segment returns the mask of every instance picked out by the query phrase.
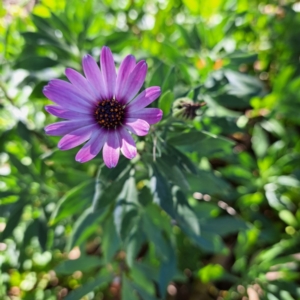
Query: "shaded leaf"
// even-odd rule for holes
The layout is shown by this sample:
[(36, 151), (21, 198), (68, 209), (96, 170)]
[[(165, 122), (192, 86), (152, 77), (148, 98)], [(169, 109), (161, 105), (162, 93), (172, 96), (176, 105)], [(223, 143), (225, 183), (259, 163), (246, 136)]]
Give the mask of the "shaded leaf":
[(47, 57), (37, 56), (29, 56), (16, 61), (15, 66), (16, 69), (24, 69), (32, 71), (38, 71), (46, 68), (50, 68), (56, 66), (58, 63), (58, 61), (52, 59)]
[(231, 216), (222, 216), (214, 219), (207, 219), (206, 221), (202, 222), (201, 223), (201, 227), (203, 231), (203, 232), (207, 232), (209, 234), (217, 234), (223, 236), (224, 236), (241, 231), (249, 229), (246, 223), (241, 219), (236, 218)]
[(104, 213), (105, 215), (106, 210), (105, 210), (94, 212), (91, 211), (91, 208), (89, 208), (85, 210), (75, 222), (73, 226), (73, 230), (71, 235), (69, 238), (67, 246), (67, 251), (70, 251), (74, 246), (79, 245), (88, 239), (91, 235), (95, 233), (98, 226), (99, 226), (99, 222), (103, 216)]
[(123, 272), (122, 279), (122, 289), (121, 291), (122, 299), (126, 299), (139, 300), (139, 298), (135, 292), (134, 293), (133, 288), (129, 281), (126, 277), (124, 273)]
[(153, 166), (153, 174), (150, 180), (150, 189), (154, 196), (154, 202), (160, 205), (162, 209), (164, 209), (171, 217), (175, 217), (175, 215), (174, 206), (168, 183), (164, 177), (158, 171), (156, 166)]
[(15, 205), (9, 217), (4, 230), (1, 235), (1, 239), (3, 240), (9, 237), (11, 237), (12, 234), (14, 229), (18, 226), (20, 220), (23, 213), (24, 205), (25, 207), (25, 202), (21, 200), (19, 200)]
[(62, 275), (69, 275), (75, 272), (76, 271), (88, 272), (103, 265), (104, 264), (103, 260), (95, 256), (89, 256), (81, 255), (80, 258), (73, 260), (68, 260), (61, 263), (55, 268), (55, 272)]
[(104, 258), (106, 262), (110, 262), (116, 253), (119, 249), (121, 244), (121, 242), (115, 227), (113, 216), (110, 216), (103, 225), (102, 249), (103, 251)]
[(84, 296), (99, 287), (104, 286), (109, 284), (112, 278), (112, 276), (104, 273), (98, 276), (84, 284), (80, 287), (74, 290), (69, 294), (65, 297), (65, 300), (79, 300)]
[(46, 218), (41, 217), (36, 220), (36, 224), (38, 231), (38, 235), (37, 235), (39, 243), (43, 251), (46, 251), (46, 246), (48, 238), (48, 228), (47, 223), (45, 219)]
[(89, 180), (72, 189), (65, 194), (59, 201), (54, 211), (51, 216), (50, 220), (50, 224), (55, 224), (61, 220), (66, 218), (76, 213), (81, 213), (84, 208), (90, 205), (92, 201), (94, 193), (95, 184), (94, 180)]
[(117, 232), (123, 241), (127, 236), (130, 230), (134, 225), (136, 220), (138, 216), (138, 196), (137, 192), (134, 178), (131, 176), (125, 183), (122, 191), (118, 197), (117, 203), (116, 207), (114, 211), (114, 220)]

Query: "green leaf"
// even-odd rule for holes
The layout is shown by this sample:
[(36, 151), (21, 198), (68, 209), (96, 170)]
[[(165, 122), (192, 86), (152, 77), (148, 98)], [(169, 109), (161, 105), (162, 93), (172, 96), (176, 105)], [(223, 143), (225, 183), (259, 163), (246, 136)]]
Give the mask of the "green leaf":
[(182, 57), (180, 52), (178, 48), (173, 44), (172, 43), (165, 40), (166, 41), (162, 42), (162, 53), (164, 53), (167, 58), (173, 62), (171, 63), (176, 63), (180, 58), (182, 61)]
[[(124, 169), (118, 169), (117, 167), (112, 171), (106, 172), (102, 172), (102, 169), (101, 172), (100, 177), (103, 182), (109, 182), (109, 184), (103, 188), (103, 190), (99, 192), (99, 197), (97, 201), (96, 210), (101, 210), (105, 207), (112, 203), (116, 200), (118, 196), (121, 192), (123, 188), (124, 184), (128, 178), (131, 167), (129, 164), (125, 164), (125, 165)], [(103, 167), (107, 169), (109, 168)], [(102, 180), (102, 176), (103, 174), (103, 178)]]
[(249, 53), (240, 51), (236, 51), (234, 52), (229, 54), (227, 57), (230, 58), (231, 62), (231, 63), (235, 64), (239, 66), (242, 64), (246, 64), (253, 63), (258, 60), (258, 55), (255, 53)]
[(265, 156), (269, 147), (269, 143), (267, 135), (260, 125), (256, 124), (254, 127), (253, 131), (252, 142), (252, 146), (254, 151), (257, 156), (257, 157), (261, 158)]
[(35, 178), (36, 178), (34, 173), (33, 172), (30, 167), (26, 166), (20, 162), (20, 161), (17, 156), (12, 153), (8, 152), (10, 161), (14, 167), (18, 170), (18, 172), (24, 175), (30, 175)]
[(175, 136), (168, 139), (168, 143), (169, 143), (175, 146), (185, 146), (193, 144), (194, 145), (198, 144), (209, 138), (209, 135), (205, 134), (204, 132), (196, 131), (189, 131), (191, 132), (187, 132), (180, 134), (177, 133)]
[(280, 219), (284, 221), (287, 224), (291, 226), (297, 227), (298, 226), (298, 222), (293, 213), (287, 210), (281, 210), (279, 213), (279, 215)]
[(122, 289), (121, 291), (122, 299), (125, 299), (138, 300), (140, 299), (137, 295), (135, 291), (133, 291), (133, 288), (129, 281), (130, 280), (127, 280), (126, 276), (123, 272), (122, 279)]
[(237, 233), (237, 232), (249, 229), (249, 228), (245, 222), (241, 219), (236, 218), (231, 216), (222, 216), (213, 219), (209, 218), (202, 222), (201, 223), (201, 229), (209, 234), (217, 234), (221, 236), (225, 236), (230, 234)]
[(36, 219), (32, 221), (28, 224), (28, 225), (25, 231), (23, 239), (23, 246), (24, 248), (30, 245), (31, 240), (32, 238), (37, 236), (37, 228), (38, 230)]
[(203, 250), (209, 253), (221, 253), (225, 254), (227, 253), (227, 249), (219, 235), (214, 235), (210, 233), (204, 232), (203, 227), (202, 230), (201, 236), (197, 236), (193, 234), (190, 234), (189, 231), (185, 230), (184, 231), (191, 239), (195, 244)]
[[(162, 224), (161, 223), (161, 219), (157, 218), (154, 223), (153, 219), (154, 215), (148, 212), (144, 214), (143, 213), (142, 221), (142, 225), (146, 235), (147, 236), (149, 241), (150, 241), (155, 245), (155, 249), (157, 253), (162, 260), (168, 260), (168, 257), (167, 257), (169, 249), (167, 239), (165, 235), (165, 231)], [(170, 232), (167, 233), (170, 234)]]
[(72, 30), (68, 26), (62, 16), (58, 16), (52, 12), (51, 13), (51, 19), (56, 28), (58, 28), (62, 33), (65, 41), (69, 43), (70, 44), (75, 43), (75, 38), (74, 38)]
[(137, 285), (134, 286), (138, 287), (137, 286), (146, 293), (150, 295), (154, 295), (155, 292), (153, 283), (149, 280), (146, 274), (144, 274), (142, 270), (136, 268), (132, 268), (130, 272), (131, 278), (133, 279), (133, 283)]
[(192, 14), (200, 15), (201, 7), (201, 3), (196, 0), (183, 0), (184, 5), (187, 7)]
[(58, 61), (52, 59), (47, 57), (37, 56), (31, 55), (33, 56), (30, 56), (17, 60), (14, 66), (17, 69), (25, 69), (31, 71), (38, 71), (46, 68), (50, 68), (56, 66), (58, 63)]
[(125, 240), (131, 229), (134, 225), (138, 216), (138, 196), (135, 182), (134, 177), (131, 176), (124, 184), (123, 189), (118, 198), (116, 207), (114, 211), (114, 220), (116, 227), (117, 232), (123, 241)]
[(164, 299), (167, 291), (167, 287), (169, 283), (172, 279), (176, 272), (176, 260), (175, 249), (174, 245), (172, 245), (171, 241), (168, 240), (166, 244), (167, 245), (166, 254), (167, 259), (161, 261), (159, 272), (158, 283), (160, 294), (161, 294)]
[(126, 240), (126, 260), (129, 266), (132, 267), (138, 254), (141, 249), (142, 245), (146, 242), (146, 238), (144, 233), (141, 228), (142, 228), (142, 222), (135, 222), (135, 223)]
[(30, 98), (34, 98), (36, 99), (41, 98), (43, 99), (45, 97), (42, 91), (43, 91), (43, 87), (47, 85), (48, 82), (46, 81), (42, 81), (36, 84), (35, 85), (30, 95)]
[(228, 194), (230, 190), (230, 186), (222, 177), (218, 176), (216, 176), (213, 172), (202, 170), (198, 170), (198, 174), (197, 175), (191, 174), (186, 173), (185, 175), (187, 180), (189, 183), (192, 192), (200, 192), (205, 194), (206, 193), (211, 195), (222, 194)]
[(166, 115), (170, 114), (172, 105), (174, 98), (174, 94), (169, 90), (167, 90), (159, 99), (159, 107), (163, 112), (164, 116), (168, 116)]
[(277, 183), (284, 186), (298, 188), (300, 187), (300, 181), (297, 179), (291, 176), (287, 176), (283, 175), (277, 177)]
[(19, 197), (20, 196), (16, 193), (10, 192), (5, 192), (1, 193), (0, 191), (0, 203), (2, 206), (6, 205), (7, 206), (4, 210), (4, 207), (2, 209), (0, 212), (0, 216), (5, 216), (6, 211), (9, 211), (9, 205), (10, 205), (18, 201)]
[(65, 300), (80, 300), (87, 294), (93, 291), (97, 288), (99, 288), (103, 286), (108, 285), (112, 279), (112, 276), (104, 273), (98, 276), (84, 284), (80, 287), (73, 291), (65, 297)]
[(146, 206), (152, 202), (153, 200), (153, 195), (151, 193), (150, 188), (149, 190), (148, 186), (144, 186), (139, 192), (138, 197), (139, 202), (142, 206)]
[(73, 260), (68, 260), (61, 263), (55, 268), (55, 272), (61, 275), (70, 275), (76, 271), (88, 272), (96, 268), (103, 266), (104, 263), (103, 260), (95, 256), (91, 256), (81, 255), (80, 258)]
[(24, 140), (28, 142), (30, 144), (32, 144), (32, 141), (31, 132), (27, 127), (22, 121), (19, 121), (17, 124), (17, 132), (20, 137)]
[(140, 286), (134, 282), (132, 282), (132, 288), (136, 290), (137, 292), (141, 297), (141, 299), (146, 300), (156, 300), (157, 298), (153, 295), (150, 294), (142, 288)]
[(125, 177), (124, 179), (116, 182), (109, 185), (100, 192), (99, 200), (97, 201), (96, 210), (97, 211), (101, 210), (108, 206), (115, 201), (118, 195), (119, 195), (122, 190), (125, 181)]
[[(199, 206), (200, 215), (196, 209), (189, 207), (186, 202), (186, 199), (183, 198), (184, 195), (179, 191), (177, 191), (178, 213), (177, 221), (180, 228), (190, 239), (195, 245), (201, 248), (201, 249), (210, 253), (216, 253), (224, 251), (226, 249), (218, 233), (209, 230), (209, 226), (204, 228), (202, 227), (202, 223), (204, 223), (208, 217), (207, 212), (206, 212), (201, 219), (201, 208)], [(200, 228), (200, 220), (202, 219)], [(201, 227), (201, 232), (199, 231)]]
[(125, 177), (127, 179), (128, 176), (127, 175), (131, 168), (130, 162), (131, 161), (125, 158), (126, 157), (121, 156), (119, 161), (116, 167), (114, 168), (108, 168), (103, 164), (101, 168), (100, 178), (104, 181), (119, 181), (120, 179)]
[(34, 23), (40, 32), (41, 32), (47, 35), (54, 30), (51, 28), (51, 24), (49, 23), (49, 19), (46, 19), (36, 15), (32, 14), (31, 17)]
[(102, 247), (104, 258), (107, 263), (111, 262), (111, 261), (118, 250), (119, 250), (121, 243), (120, 239), (115, 226), (113, 216), (111, 215), (106, 221), (103, 226), (104, 230), (103, 232), (102, 243)]
[(71, 235), (68, 241), (67, 247), (67, 251), (70, 251), (74, 246), (79, 245), (80, 245), (88, 239), (91, 235), (95, 233), (99, 225), (99, 222), (107, 210), (103, 209), (102, 211), (92, 212), (92, 210), (90, 206), (89, 208), (85, 210), (75, 222), (73, 226), (73, 230)]
[(48, 228), (46, 220), (44, 217), (41, 217), (36, 220), (36, 224), (38, 232), (38, 235), (37, 235), (39, 243), (43, 251), (46, 251), (46, 246), (48, 238)]
[(193, 32), (194, 36), (194, 38), (192, 38), (192, 34), (189, 33), (182, 25), (178, 24), (176, 24), (178, 28), (183, 39), (184, 39), (186, 44), (191, 48), (198, 49), (200, 44), (199, 43), (199, 39), (197, 39), (198, 35)]
[(197, 236), (201, 235), (200, 234), (200, 226), (199, 221), (197, 216), (193, 211), (186, 199), (184, 193), (178, 189), (174, 194), (174, 196), (176, 199), (176, 210), (177, 216), (176, 220), (177, 220), (179, 224), (179, 228), (182, 223), (183, 223)]
[(42, 44), (45, 46), (53, 46), (58, 48), (64, 52), (68, 58), (69, 55), (67, 47), (63, 45), (59, 39), (49, 34), (46, 35), (40, 32), (23, 32), (22, 34), (25, 39), (26, 39), (27, 43), (32, 45), (35, 46)]
[(169, 138), (167, 142), (179, 148), (183, 152), (192, 152), (196, 151), (199, 155), (204, 156), (211, 156), (217, 154), (215, 153), (220, 153), (221, 155), (225, 152), (232, 153), (231, 148), (236, 143), (226, 138), (217, 136), (204, 131), (192, 131), (179, 134), (177, 132), (176, 136)]
[[(176, 248), (171, 239), (171, 228), (169, 220), (164, 216), (158, 214), (157, 206), (152, 204), (148, 206), (145, 212), (142, 217), (143, 227), (148, 238), (155, 246), (156, 252), (160, 259), (160, 267), (158, 273), (158, 282), (160, 294), (164, 297), (165, 295), (167, 286), (169, 282), (173, 277), (176, 272), (176, 261), (175, 250)], [(163, 223), (167, 222), (167, 224)]]
[(207, 283), (216, 280), (221, 279), (225, 274), (224, 275), (225, 271), (224, 268), (219, 264), (209, 264), (199, 270), (197, 275), (201, 280), (203, 283)]
[(150, 189), (154, 196), (154, 202), (160, 205), (162, 209), (166, 211), (171, 217), (175, 217), (175, 214), (173, 201), (172, 196), (170, 192), (170, 188), (167, 181), (166, 180), (157, 169), (157, 168), (154, 164), (153, 167), (153, 174), (150, 180)]
[(168, 179), (173, 182), (175, 185), (179, 186), (182, 190), (187, 191), (190, 189), (189, 184), (184, 175), (181, 168), (176, 164), (176, 157), (170, 156), (172, 155), (167, 155), (163, 154), (162, 156), (157, 158), (157, 162), (156, 165), (160, 172), (164, 174), (166, 178), (170, 178)]
[[(147, 86), (162, 86), (163, 84), (167, 79), (168, 75), (170, 75), (170, 67), (164, 63), (159, 61), (157, 67), (152, 75), (150, 80)], [(172, 87), (173, 89), (173, 86)]]
[(14, 206), (14, 207), (8, 219), (4, 230), (1, 235), (1, 240), (3, 240), (11, 236), (14, 230), (18, 225), (20, 220), (23, 213), (24, 205), (25, 207), (25, 202), (21, 200), (19, 200)]
[(166, 76), (164, 82), (162, 86), (162, 92), (164, 93), (169, 90), (172, 91), (174, 90), (174, 87), (176, 83), (176, 68), (174, 67), (170, 67), (169, 71)]
[(225, 93), (221, 93), (215, 97), (214, 98), (215, 101), (220, 105), (230, 109), (244, 109), (249, 108), (249, 102), (250, 98), (241, 98), (231, 94), (228, 94), (226, 91)]
[(159, 272), (159, 269), (154, 265), (149, 262), (146, 262), (141, 260), (139, 261), (134, 263), (133, 268), (138, 270), (143, 273), (147, 277), (149, 281), (157, 281)]
[(259, 95), (263, 96), (265, 92), (264, 87), (261, 81), (256, 78), (256, 77), (244, 74), (227, 69), (225, 71), (224, 69), (224, 74), (228, 81), (229, 81), (229, 85), (227, 86), (227, 90), (229, 94), (234, 95), (240, 97), (252, 97), (256, 95), (259, 96)]
[(168, 143), (166, 148), (168, 152), (168, 154), (176, 159), (176, 163), (179, 165), (182, 170), (185, 170), (194, 174), (197, 174), (198, 170), (198, 169), (194, 163), (183, 153), (171, 145), (169, 144)]
[(124, 47), (131, 44), (136, 41), (136, 37), (134, 36), (132, 32), (128, 31), (126, 32), (122, 31), (120, 32), (114, 31), (113, 33), (106, 37), (106, 45), (108, 45), (111, 49), (111, 50), (115, 52), (119, 52), (124, 49)]
[(89, 180), (84, 182), (80, 185), (72, 189), (65, 194), (59, 201), (54, 211), (51, 216), (50, 221), (51, 225), (55, 224), (61, 220), (66, 218), (72, 215), (77, 213), (81, 213), (85, 208), (91, 204), (93, 198), (95, 186), (95, 180)]

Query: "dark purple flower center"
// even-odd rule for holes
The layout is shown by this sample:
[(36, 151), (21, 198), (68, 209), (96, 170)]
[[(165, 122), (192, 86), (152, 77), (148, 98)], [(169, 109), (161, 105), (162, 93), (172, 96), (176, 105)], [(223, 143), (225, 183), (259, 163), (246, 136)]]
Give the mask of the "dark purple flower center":
[(124, 118), (124, 110), (123, 106), (118, 103), (118, 101), (114, 100), (102, 100), (97, 106), (95, 112), (95, 116), (97, 123), (106, 128), (114, 128), (119, 126), (122, 122)]

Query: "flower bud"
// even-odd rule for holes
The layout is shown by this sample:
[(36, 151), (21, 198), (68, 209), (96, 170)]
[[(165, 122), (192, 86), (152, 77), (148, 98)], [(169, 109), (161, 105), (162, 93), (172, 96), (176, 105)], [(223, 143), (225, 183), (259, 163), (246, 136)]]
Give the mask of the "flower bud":
[(193, 102), (190, 98), (183, 97), (185, 98), (178, 98), (173, 104), (173, 116), (178, 118), (189, 119), (193, 120), (197, 115), (196, 112), (200, 107), (205, 105), (207, 103), (201, 102), (203, 103), (197, 103)]

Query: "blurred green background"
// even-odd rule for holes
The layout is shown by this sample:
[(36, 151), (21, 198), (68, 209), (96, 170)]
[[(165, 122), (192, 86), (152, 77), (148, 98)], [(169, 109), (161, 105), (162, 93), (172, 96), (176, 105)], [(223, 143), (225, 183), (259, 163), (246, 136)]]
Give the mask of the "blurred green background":
[[(61, 0), (21, 1), (4, 0), (0, 4), (0, 290), (0, 300), (112, 299), (135, 300), (175, 299), (180, 300), (260, 300), (300, 300), (300, 205), (300, 2), (288, 0), (275, 1), (251, 0), (148, 0), (65, 1)], [(138, 60), (146, 59), (149, 69), (145, 86), (158, 85), (162, 87), (162, 96), (153, 105), (164, 110), (164, 119), (152, 129), (148, 137), (136, 138), (139, 154), (132, 162), (122, 158), (115, 169), (109, 170), (103, 164), (101, 156), (83, 165), (74, 161), (76, 150), (61, 152), (56, 147), (59, 138), (46, 136), (42, 127), (57, 120), (42, 108), (50, 102), (42, 95), (42, 88), (51, 78), (64, 78), (64, 69), (69, 66), (81, 71), (81, 59), (87, 52), (99, 60), (100, 48), (105, 45), (111, 48), (117, 66), (126, 55), (132, 53)]]

